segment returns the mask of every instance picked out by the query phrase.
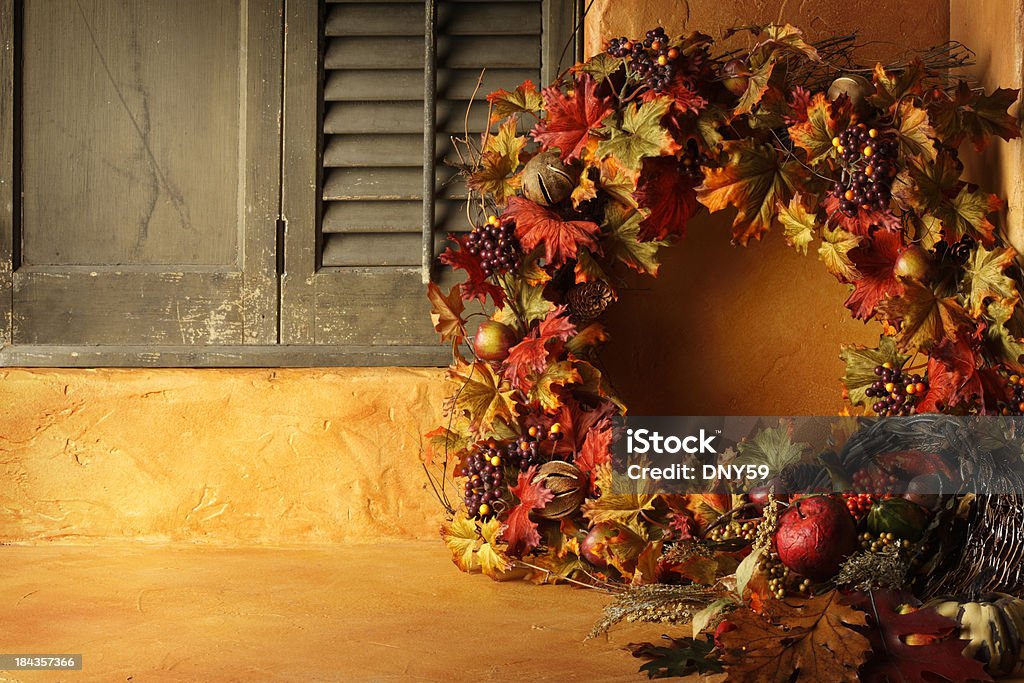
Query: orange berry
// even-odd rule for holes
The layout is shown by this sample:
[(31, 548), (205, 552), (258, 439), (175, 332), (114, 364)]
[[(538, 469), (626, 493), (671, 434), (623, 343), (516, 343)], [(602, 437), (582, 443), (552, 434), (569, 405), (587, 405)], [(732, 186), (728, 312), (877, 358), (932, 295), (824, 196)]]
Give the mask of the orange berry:
[(847, 190), (844, 195), (845, 199), (850, 200), (852, 201), (855, 195), (854, 194), (853, 190)]
[(528, 434), (532, 437), (536, 437), (539, 431), (536, 426), (531, 426), (528, 430)]
[(669, 59), (674, 59), (678, 58), (679, 54), (679, 53), (678, 49), (673, 47), (669, 49), (668, 54)]

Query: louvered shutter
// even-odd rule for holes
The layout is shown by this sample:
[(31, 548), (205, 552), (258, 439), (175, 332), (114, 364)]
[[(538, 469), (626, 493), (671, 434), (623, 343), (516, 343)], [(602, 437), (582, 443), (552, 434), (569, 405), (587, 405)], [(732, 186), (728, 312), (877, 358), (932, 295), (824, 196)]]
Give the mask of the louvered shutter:
[[(437, 348), (422, 287), (424, 174), (424, 119), (425, 3), (394, 0), (363, 2), (331, 0), (321, 6), (321, 44), (322, 82), (320, 195), (316, 223), (313, 274), (296, 274), (288, 263), (292, 290), (312, 286), (316, 293), (305, 297), (301, 312), (312, 318), (293, 325), (300, 343), (366, 346), (420, 346)], [(499, 87), (511, 88), (528, 79), (538, 82), (551, 77), (571, 29), (572, 1), (548, 0), (437, 0), (436, 43), (435, 211), (433, 253), (440, 254), (447, 232), (468, 230), (465, 208), (466, 189), (445, 161), (454, 157), (450, 137), (465, 134), (467, 107), (482, 71), (486, 70), (477, 98)], [(469, 134), (479, 136), (486, 124), (486, 101), (472, 108), (468, 121)], [(444, 287), (454, 281), (452, 274), (437, 268), (434, 273)], [(287, 289), (284, 301), (285, 332), (289, 315)], [(286, 131), (289, 126), (286, 75)]]

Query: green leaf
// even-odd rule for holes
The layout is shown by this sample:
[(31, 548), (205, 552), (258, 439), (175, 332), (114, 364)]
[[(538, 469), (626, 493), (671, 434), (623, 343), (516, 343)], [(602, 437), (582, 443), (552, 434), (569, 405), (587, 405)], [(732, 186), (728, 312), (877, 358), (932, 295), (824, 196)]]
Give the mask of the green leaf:
[(910, 102), (904, 101), (899, 107), (898, 118), (899, 122), (896, 131), (902, 153), (908, 157), (920, 157), (927, 161), (935, 161), (937, 154), (932, 140), (937, 136), (929, 122), (928, 115), (926, 111), (915, 106)]
[(783, 227), (786, 241), (791, 246), (799, 253), (806, 255), (810, 244), (817, 235), (817, 215), (806, 210), (804, 203), (804, 197), (797, 192), (791, 200), (788, 206), (780, 203), (778, 208), (779, 212), (779, 220)]
[(888, 363), (894, 368), (901, 368), (910, 357), (900, 351), (894, 339), (887, 336), (881, 336), (878, 347), (873, 349), (857, 345), (844, 345), (839, 356), (845, 365), (845, 372), (842, 381), (847, 390), (850, 403), (856, 406), (870, 406), (874, 401), (864, 392), (879, 378), (874, 372), (875, 367)]
[(611, 122), (611, 118), (605, 120), (605, 127), (602, 131), (609, 137), (599, 143), (596, 152), (598, 157), (614, 156), (626, 169), (638, 170), (643, 156), (660, 156), (671, 150), (673, 142), (668, 130), (660, 123), (667, 112), (671, 102), (669, 98), (661, 97), (640, 105), (633, 104), (626, 107), (622, 114), (622, 121), (618, 126)]
[(1011, 248), (995, 248), (991, 252), (979, 244), (971, 255), (966, 265), (963, 286), (967, 293), (968, 311), (975, 317), (981, 316), (985, 303), (989, 298), (1004, 299), (1016, 299), (1018, 295), (1014, 280), (1003, 273), (1013, 263), (1016, 256), (1015, 250)]
[(554, 304), (543, 297), (544, 289), (543, 283), (533, 284), (514, 278), (502, 278), (500, 283), (508, 299), (510, 304), (494, 312), (493, 318), (521, 332), (533, 322), (544, 319), (550, 311), (554, 309)]
[(595, 80), (600, 82), (614, 74), (623, 68), (626, 60), (622, 58), (617, 58), (612, 56), (605, 52), (602, 52), (582, 63), (578, 63), (571, 68), (572, 73), (583, 73), (591, 75)]
[(749, 114), (760, 101), (768, 88), (776, 61), (774, 56), (764, 63), (754, 68), (749, 71), (747, 88), (738, 101), (735, 111), (737, 115)]
[(659, 248), (666, 245), (666, 241), (654, 241), (642, 242), (638, 239), (640, 224), (643, 214), (631, 207), (627, 207), (615, 202), (609, 202), (606, 209), (604, 223), (601, 227), (609, 233), (601, 241), (607, 259), (618, 259), (638, 272), (657, 275), (659, 267), (657, 256)]
[(737, 447), (738, 454), (734, 461), (736, 466), (753, 465), (767, 465), (772, 474), (778, 474), (785, 466), (799, 462), (803, 453), (809, 446), (804, 442), (792, 443), (789, 426), (782, 424), (776, 427), (762, 429), (753, 439), (739, 443)]
[[(991, 322), (986, 329), (986, 339), (990, 348), (996, 353), (1000, 361), (1018, 373), (1024, 371), (1024, 338), (1018, 337), (1006, 325), (1015, 317), (1021, 317), (1019, 312), (1015, 310), (1016, 299), (1009, 300), (996, 300), (989, 303), (986, 310), (986, 316)], [(1024, 329), (1024, 324), (1015, 326), (1020, 329)]]
[(671, 638), (663, 636), (672, 643), (667, 646), (658, 646), (648, 644), (635, 648), (634, 657), (650, 659), (648, 663), (641, 666), (639, 670), (647, 674), (649, 679), (654, 679), (689, 676), (693, 674), (710, 674), (724, 672), (724, 667), (713, 652), (714, 648), (713, 639), (709, 637), (703, 640), (696, 640), (692, 638)]

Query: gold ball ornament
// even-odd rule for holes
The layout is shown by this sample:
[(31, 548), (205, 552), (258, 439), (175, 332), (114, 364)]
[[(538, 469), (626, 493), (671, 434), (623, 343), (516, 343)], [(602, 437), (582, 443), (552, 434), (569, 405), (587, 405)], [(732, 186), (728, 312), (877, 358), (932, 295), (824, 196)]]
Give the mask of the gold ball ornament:
[(848, 97), (851, 103), (854, 107), (858, 107), (870, 96), (875, 92), (874, 85), (864, 77), (857, 75), (845, 75), (837, 78), (832, 82), (827, 94), (829, 100), (834, 101), (844, 94)]
[(560, 203), (570, 196), (577, 183), (578, 174), (573, 167), (564, 163), (556, 153), (550, 152), (543, 152), (532, 158), (524, 167), (521, 178), (523, 193), (530, 200), (542, 206), (549, 206)]

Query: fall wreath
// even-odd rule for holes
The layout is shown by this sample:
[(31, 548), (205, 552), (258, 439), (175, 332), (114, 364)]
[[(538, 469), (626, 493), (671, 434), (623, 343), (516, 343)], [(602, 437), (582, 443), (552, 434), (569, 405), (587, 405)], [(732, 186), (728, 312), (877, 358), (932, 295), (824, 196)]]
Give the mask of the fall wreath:
[[(730, 680), (980, 680), (1021, 670), (1024, 640), (1024, 584), (1019, 567), (1024, 543), (1024, 496), (932, 495), (894, 476), (939, 477), (967, 464), (982, 470), (1007, 455), (995, 445), (1016, 428), (1011, 420), (983, 438), (935, 413), (972, 416), (1024, 414), (1024, 320), (1017, 255), (989, 220), (1004, 202), (963, 179), (959, 149), (1019, 137), (1018, 121), (1006, 111), (1017, 99), (1017, 90), (986, 91), (949, 74), (971, 57), (959, 44), (943, 45), (898, 63), (861, 66), (854, 61), (854, 35), (812, 43), (791, 25), (730, 30), (726, 39), (747, 38), (745, 48), (721, 54), (711, 38), (698, 32), (676, 38), (657, 27), (642, 38), (612, 38), (604, 52), (574, 67), (541, 91), (530, 82), (488, 95), (490, 129), (479, 139), (461, 139), (473, 230), (454, 236), (440, 259), (466, 277), (448, 292), (428, 286), (436, 329), (454, 352), (443, 425), (429, 434), (425, 468), (449, 516), (441, 532), (459, 569), (491, 576), (588, 585), (616, 595), (595, 634), (624, 619), (691, 624), (690, 635), (634, 648), (651, 677), (726, 670)], [(717, 492), (686, 496), (613, 492), (609, 484), (613, 420), (626, 410), (600, 371), (594, 350), (608, 337), (598, 319), (632, 276), (658, 274), (658, 249), (684, 237), (691, 216), (733, 208), (732, 238), (743, 246), (777, 226), (794, 250), (816, 256), (850, 292), (845, 304), (856, 319), (882, 321), (884, 332), (876, 348), (843, 347), (845, 394), (852, 413), (822, 446), (798, 441), (789, 422), (767, 425), (737, 448), (739, 457), (772, 465), (772, 482), (786, 481), (804, 493), (784, 495), (771, 486), (740, 494), (725, 483)], [(1005, 474), (1011, 493), (1023, 481)]]

